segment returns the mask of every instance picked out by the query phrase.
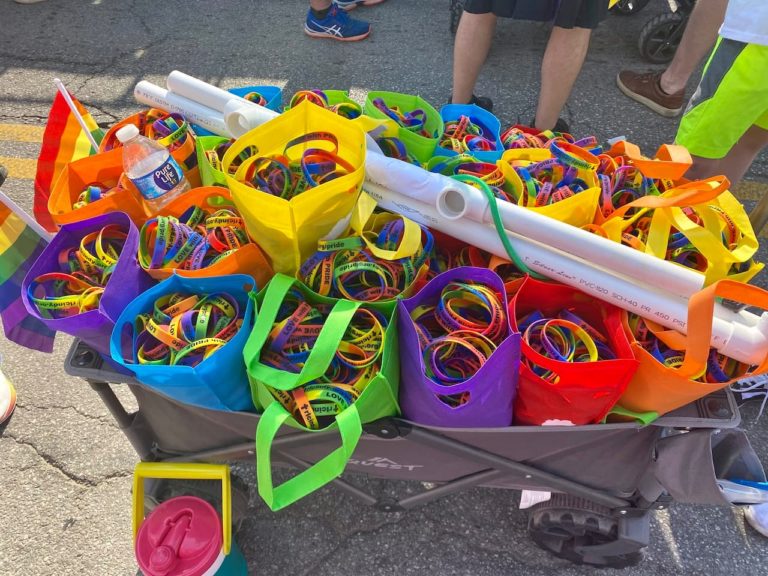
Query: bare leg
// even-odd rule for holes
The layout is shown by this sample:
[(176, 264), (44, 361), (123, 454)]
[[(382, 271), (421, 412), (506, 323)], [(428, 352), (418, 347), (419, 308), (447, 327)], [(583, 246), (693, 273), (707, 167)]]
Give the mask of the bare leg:
[(310, 7), (315, 10), (324, 10), (330, 7), (332, 0), (310, 0)]
[(719, 27), (723, 22), (728, 0), (698, 0), (690, 16), (678, 48), (671, 63), (661, 76), (660, 83), (662, 90), (668, 94), (674, 94), (685, 88), (690, 77), (700, 62), (712, 48), (716, 40)]
[(452, 103), (468, 103), (472, 96), (476, 81), (490, 49), (491, 44), (496, 25), (496, 17), (493, 13), (479, 14), (463, 12), (456, 34), (454, 49), (453, 80)]
[(768, 144), (768, 130), (753, 125), (744, 134), (736, 144), (722, 160), (719, 167), (723, 174), (727, 176), (733, 185), (739, 182), (744, 176), (756, 157)]
[(739, 183), (757, 155), (762, 149), (768, 145), (768, 131), (757, 126), (751, 126), (740, 139), (722, 159), (708, 159), (693, 155), (693, 164), (686, 174), (688, 179), (700, 179), (720, 174), (726, 175), (733, 186)]
[(550, 35), (542, 63), (541, 72), (541, 85), (535, 121), (535, 127), (540, 130), (553, 129), (563, 108), (569, 96), (581, 69), (587, 53), (591, 33), (591, 29), (579, 28), (567, 29), (555, 26)]

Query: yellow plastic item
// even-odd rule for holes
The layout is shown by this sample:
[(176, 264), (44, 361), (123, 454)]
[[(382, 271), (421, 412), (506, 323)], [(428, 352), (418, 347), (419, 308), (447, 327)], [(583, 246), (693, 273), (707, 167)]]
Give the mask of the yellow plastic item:
[[(227, 182), (238, 210), (244, 219), (249, 233), (271, 259), (275, 271), (294, 275), (303, 262), (316, 251), (318, 240), (336, 237), (347, 229), (361, 189), (365, 173), (365, 134), (359, 126), (323, 108), (304, 101), (273, 120), (247, 133), (233, 143), (222, 160), (222, 170), (227, 176)], [(284, 154), (287, 143), (299, 137), (316, 132), (332, 133), (338, 141), (338, 154), (354, 168), (350, 173), (307, 190), (288, 200), (252, 188), (238, 180), (252, 162), (243, 161), (234, 177), (229, 174), (230, 167), (241, 152), (250, 147), (256, 147), (258, 157)], [(318, 146), (316, 141), (290, 147), (289, 153), (294, 161), (305, 149)]]
[(229, 555), (232, 537), (231, 530), (231, 493), (230, 472), (229, 465), (189, 463), (170, 463), (140, 462), (135, 466), (133, 481), (133, 516), (132, 520), (133, 538), (135, 542), (140, 527), (144, 519), (144, 479), (149, 478), (184, 480), (220, 480), (222, 487), (222, 498), (221, 502), (222, 516), (223, 555)]

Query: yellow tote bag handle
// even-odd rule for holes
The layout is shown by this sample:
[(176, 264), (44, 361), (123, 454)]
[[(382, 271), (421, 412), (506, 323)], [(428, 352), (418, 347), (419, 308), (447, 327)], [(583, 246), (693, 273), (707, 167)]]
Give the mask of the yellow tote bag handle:
[[(375, 200), (364, 191), (360, 197), (351, 221), (351, 229), (360, 236), (372, 254), (378, 258), (391, 261), (412, 256), (421, 248), (421, 228), (417, 223), (403, 216), (388, 213), (372, 214), (377, 204)], [(404, 226), (403, 236), (397, 250), (392, 251), (379, 248), (368, 236), (377, 233), (386, 222), (401, 219)]]
[(135, 542), (140, 526), (144, 519), (144, 478), (169, 479), (220, 480), (222, 488), (222, 519), (223, 551), (224, 555), (228, 555), (231, 547), (231, 495), (230, 471), (228, 465), (188, 463), (169, 463), (141, 462), (135, 466), (133, 481), (133, 515), (132, 520), (133, 538)]

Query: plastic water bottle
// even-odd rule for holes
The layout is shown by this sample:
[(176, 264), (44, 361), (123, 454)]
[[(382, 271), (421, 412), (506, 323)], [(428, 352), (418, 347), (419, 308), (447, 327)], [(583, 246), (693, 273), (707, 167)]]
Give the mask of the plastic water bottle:
[(141, 193), (146, 203), (153, 211), (157, 211), (172, 200), (190, 189), (189, 183), (185, 177), (180, 166), (170, 154), (167, 148), (155, 141), (140, 135), (139, 130), (135, 125), (129, 124), (118, 130), (116, 136), (123, 146), (123, 168), (127, 176)]

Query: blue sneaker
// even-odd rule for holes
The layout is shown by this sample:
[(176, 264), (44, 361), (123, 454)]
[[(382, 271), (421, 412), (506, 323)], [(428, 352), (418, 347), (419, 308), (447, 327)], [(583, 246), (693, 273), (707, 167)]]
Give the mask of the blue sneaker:
[(358, 6), (372, 6), (383, 2), (386, 0), (335, 0), (334, 3), (344, 10), (348, 11), (352, 10)]
[(329, 38), (341, 41), (357, 41), (366, 38), (370, 33), (370, 24), (367, 22), (351, 18), (344, 10), (340, 10), (336, 4), (332, 4), (326, 17), (321, 19), (317, 18), (310, 8), (305, 25), (305, 33), (311, 37), (320, 38)]

